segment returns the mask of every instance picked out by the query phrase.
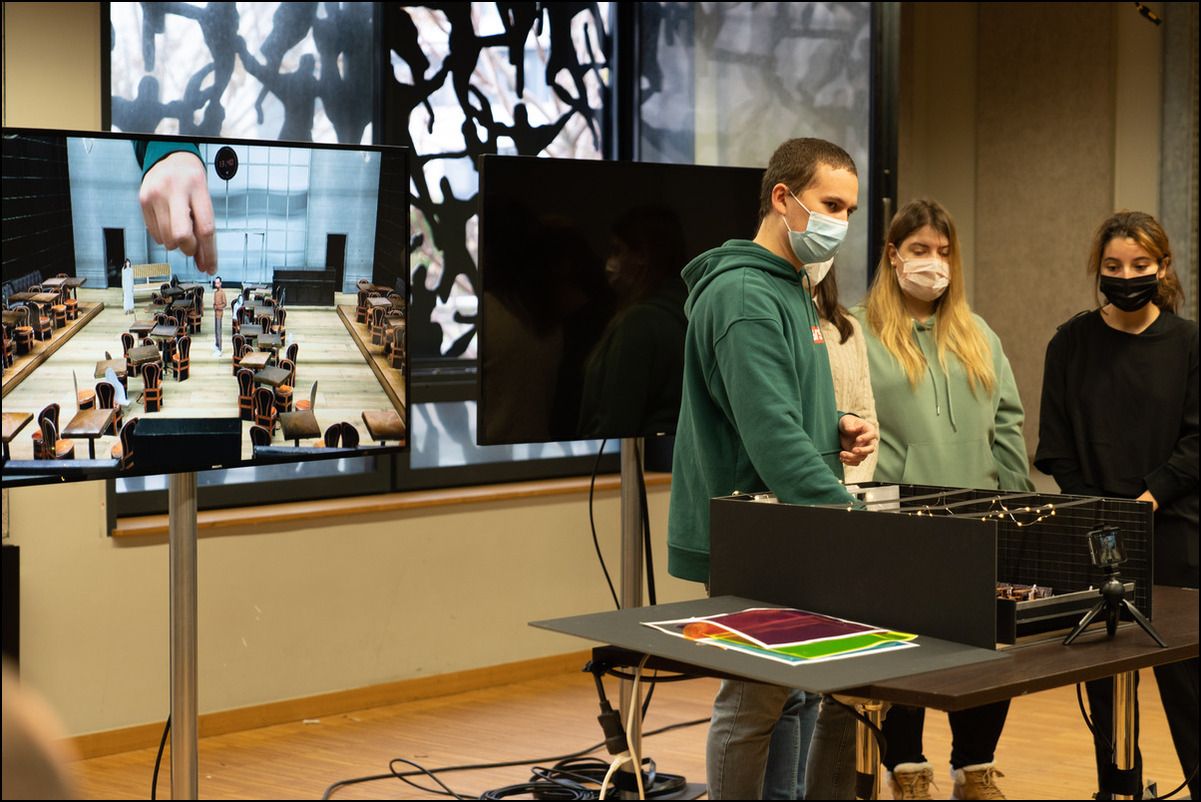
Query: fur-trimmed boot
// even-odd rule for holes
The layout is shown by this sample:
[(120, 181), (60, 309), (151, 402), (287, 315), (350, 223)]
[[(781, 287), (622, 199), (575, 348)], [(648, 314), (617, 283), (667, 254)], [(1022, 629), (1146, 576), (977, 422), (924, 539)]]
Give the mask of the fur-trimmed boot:
[(956, 800), (973, 800), (1006, 799), (1004, 795), (996, 784), (995, 777), (1005, 776), (995, 768), (995, 762), (970, 765), (957, 769), (952, 769), (952, 777), (954, 784), (951, 799)]
[(930, 788), (933, 781), (933, 766), (928, 762), (922, 763), (900, 763), (891, 771), (886, 772), (885, 777), (887, 784), (892, 791), (893, 799), (920, 800), (928, 800), (933, 799)]

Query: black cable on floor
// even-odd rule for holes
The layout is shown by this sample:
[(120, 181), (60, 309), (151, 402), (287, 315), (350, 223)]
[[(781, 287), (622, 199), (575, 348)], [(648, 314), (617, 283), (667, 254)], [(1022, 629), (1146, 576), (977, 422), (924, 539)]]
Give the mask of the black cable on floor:
[[(465, 771), (537, 765), (545, 763), (560, 764), (583, 757), (605, 746), (603, 742), (579, 751), (565, 755), (540, 759), (511, 761), (483, 764), (476, 764), (447, 767), (431, 770), (418, 766), (418, 770), (410, 772), (393, 772), (339, 781), (328, 787), (320, 799), (330, 799), (336, 790), (356, 784), (389, 779), (399, 779), (426, 793), (438, 795), (451, 795), (458, 799), (474, 799), (478, 797), (464, 797), (450, 790), (438, 791), (420, 786), (407, 779), (414, 776), (423, 775), (432, 777), (436, 774)], [(673, 730), (707, 723), (711, 720), (706, 717), (700, 719), (672, 724), (644, 733), (643, 738)], [(394, 759), (413, 765), (418, 765), (406, 760)]]

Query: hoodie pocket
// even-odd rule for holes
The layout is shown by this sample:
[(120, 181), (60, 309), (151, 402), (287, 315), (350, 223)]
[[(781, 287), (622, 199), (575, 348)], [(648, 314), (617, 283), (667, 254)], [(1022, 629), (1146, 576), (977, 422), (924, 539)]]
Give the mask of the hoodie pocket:
[(998, 472), (986, 437), (952, 443), (910, 444), (907, 448), (901, 483), (978, 488), (996, 488), (998, 484)]

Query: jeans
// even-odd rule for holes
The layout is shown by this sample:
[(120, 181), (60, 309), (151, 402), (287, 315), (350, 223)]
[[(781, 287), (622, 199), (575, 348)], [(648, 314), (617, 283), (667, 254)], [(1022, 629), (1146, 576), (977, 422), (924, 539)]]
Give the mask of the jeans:
[(822, 701), (810, 747), (804, 786), (809, 799), (856, 799), (857, 764), (856, 737), (858, 719), (848, 708), (831, 700), (827, 695)]
[(763, 785), (762, 799), (800, 800), (805, 798), (808, 756), (811, 748), (811, 742), (819, 712), (821, 695), (798, 690), (794, 690), (790, 694), (783, 712), (776, 724), (771, 737)]
[(724, 680), (715, 700), (708, 736), (706, 758), (708, 793), (710, 799), (804, 798), (805, 764), (817, 712), (817, 696), (803, 691), (762, 683)]

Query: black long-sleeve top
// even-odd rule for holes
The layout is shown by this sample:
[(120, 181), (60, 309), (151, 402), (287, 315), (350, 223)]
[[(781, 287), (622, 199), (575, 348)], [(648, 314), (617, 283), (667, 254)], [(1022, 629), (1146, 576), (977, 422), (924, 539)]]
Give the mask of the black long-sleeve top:
[(1198, 325), (1165, 311), (1143, 332), (1133, 335), (1109, 327), (1098, 310), (1078, 315), (1061, 326), (1047, 347), (1042, 393), (1038, 445), (1034, 461), (1037, 468), (1053, 476), (1064, 493), (1134, 498), (1149, 489), (1160, 507), (1155, 514), (1155, 582), (1198, 587)]

